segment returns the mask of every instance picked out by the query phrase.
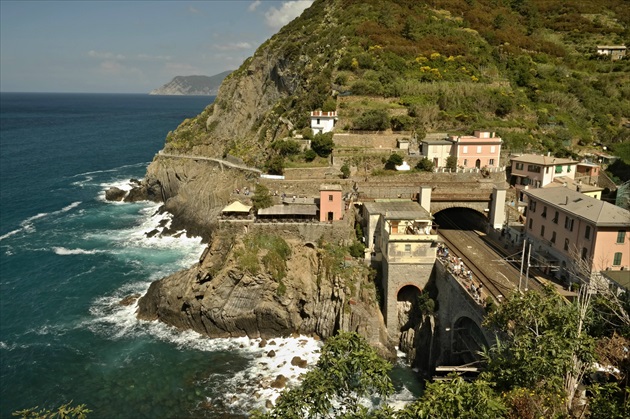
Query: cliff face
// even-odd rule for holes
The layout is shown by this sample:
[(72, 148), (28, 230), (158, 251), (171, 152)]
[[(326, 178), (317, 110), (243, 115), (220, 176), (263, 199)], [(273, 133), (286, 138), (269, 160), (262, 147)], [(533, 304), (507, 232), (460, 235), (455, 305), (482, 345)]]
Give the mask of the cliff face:
[(275, 279), (273, 272), (260, 266), (261, 270), (256, 274), (251, 274), (242, 268), (239, 256), (246, 245), (241, 236), (229, 230), (219, 230), (215, 235), (210, 246), (195, 266), (153, 283), (146, 295), (139, 300), (138, 318), (150, 320), (158, 319), (182, 329), (191, 329), (211, 337), (224, 337), (245, 336), (266, 338), (289, 335), (293, 333), (312, 334), (325, 338), (333, 335), (337, 330), (358, 331), (385, 355), (391, 358), (394, 354), (388, 340), (382, 316), (376, 303), (375, 289), (366, 266), (351, 262), (341, 275), (330, 262), (330, 254), (324, 249), (315, 249), (295, 240), (286, 239), (292, 251), (286, 262), (286, 274), (281, 280)]

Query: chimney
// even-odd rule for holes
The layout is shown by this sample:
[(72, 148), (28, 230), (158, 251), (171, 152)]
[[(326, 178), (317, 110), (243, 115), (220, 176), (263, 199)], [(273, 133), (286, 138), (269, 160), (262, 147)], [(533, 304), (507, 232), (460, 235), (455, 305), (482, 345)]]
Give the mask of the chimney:
[(548, 151), (547, 156), (550, 157), (550, 151)]
[(565, 205), (568, 205), (569, 199), (568, 194), (565, 198)]

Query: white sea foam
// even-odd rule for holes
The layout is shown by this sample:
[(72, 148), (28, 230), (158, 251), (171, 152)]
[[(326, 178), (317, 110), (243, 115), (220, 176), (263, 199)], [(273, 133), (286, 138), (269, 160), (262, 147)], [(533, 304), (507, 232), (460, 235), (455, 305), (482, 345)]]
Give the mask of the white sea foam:
[(20, 229), (13, 230), (9, 232), (4, 234), (5, 235), (0, 236), (0, 241), (1, 241), (18, 233), (23, 230), (21, 229), (21, 227)]
[(52, 249), (54, 253), (64, 256), (67, 255), (79, 255), (94, 254), (106, 252), (103, 250), (95, 249), (91, 250), (87, 250), (78, 248), (74, 249), (70, 249), (63, 247), (53, 247)]

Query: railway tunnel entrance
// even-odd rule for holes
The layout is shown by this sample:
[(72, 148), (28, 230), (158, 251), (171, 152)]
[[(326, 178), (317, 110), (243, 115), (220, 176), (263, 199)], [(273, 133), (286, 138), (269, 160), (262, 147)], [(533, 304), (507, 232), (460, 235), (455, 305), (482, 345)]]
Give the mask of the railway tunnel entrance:
[(456, 365), (465, 365), (473, 363), (480, 360), (480, 352), (489, 345), (481, 329), (474, 320), (468, 317), (461, 317), (456, 320), (452, 329), (450, 330), (451, 334), (451, 361)]
[(439, 230), (465, 230), (470, 231), (474, 230), (481, 231), (486, 231), (488, 224), (488, 220), (486, 216), (478, 211), (469, 208), (455, 207), (444, 209), (434, 214), (435, 221), (438, 226)]

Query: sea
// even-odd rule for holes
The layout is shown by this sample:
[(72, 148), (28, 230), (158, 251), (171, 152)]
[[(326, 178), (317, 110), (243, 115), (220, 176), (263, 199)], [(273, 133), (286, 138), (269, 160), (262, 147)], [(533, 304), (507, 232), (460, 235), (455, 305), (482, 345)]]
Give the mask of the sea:
[[(151, 282), (194, 264), (205, 247), (199, 237), (146, 237), (168, 215), (160, 214), (156, 203), (116, 203), (105, 201), (105, 189), (114, 186), (129, 190), (132, 179), (142, 179), (151, 160), (164, 144), (165, 136), (185, 119), (198, 115), (215, 98), (206, 96), (155, 96), (135, 94), (0, 93), (0, 418), (10, 418), (13, 411), (34, 407), (54, 409), (65, 403), (84, 404), (92, 411), (88, 418), (214, 418), (247, 417), (253, 409), (264, 409), (268, 400), (273, 402), (280, 392), (269, 385), (280, 373), (289, 379), (289, 385), (296, 385), (303, 370), (290, 362), (295, 355), (315, 365), (322, 342), (306, 336), (273, 339), (268, 342), (247, 338), (211, 339), (190, 331), (181, 331), (157, 321), (141, 321), (135, 318), (136, 303), (125, 305), (120, 302), (129, 295), (145, 293)], [(405, 403), (421, 391), (414, 372), (400, 364), (393, 376), (397, 391), (393, 402)]]

